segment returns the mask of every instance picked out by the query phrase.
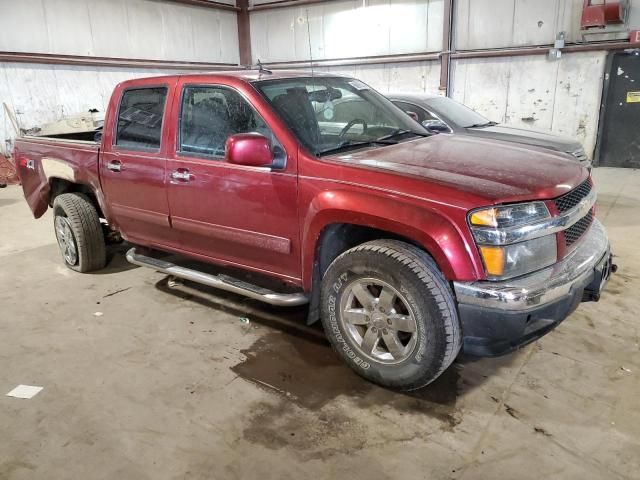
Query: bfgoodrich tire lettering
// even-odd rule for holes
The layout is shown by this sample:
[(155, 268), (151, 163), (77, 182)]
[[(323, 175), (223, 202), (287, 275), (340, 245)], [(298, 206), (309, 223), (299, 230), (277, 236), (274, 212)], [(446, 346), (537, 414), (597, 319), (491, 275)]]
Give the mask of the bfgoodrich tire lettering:
[[(362, 244), (343, 253), (329, 267), (323, 278), (321, 300), (322, 320), (325, 331), (336, 352), (356, 372), (369, 380), (389, 388), (408, 390), (420, 388), (435, 380), (455, 359), (461, 347), (461, 333), (453, 296), (448, 284), (434, 262), (428, 254), (415, 246), (397, 240), (377, 240)], [(384, 296), (389, 299), (389, 291), (393, 291), (392, 309), (385, 312), (380, 306)], [(359, 291), (358, 300), (353, 301), (354, 284)], [(406, 331), (391, 330), (401, 324)], [(346, 305), (346, 298), (355, 303)], [(387, 332), (385, 321), (390, 326)]]
[[(106, 250), (104, 237), (98, 214), (92, 203), (85, 195), (77, 193), (66, 193), (56, 197), (53, 205), (54, 217), (54, 227), (56, 231), (56, 236), (63, 255), (63, 260), (70, 269), (80, 272), (89, 272), (103, 268), (106, 263)], [(71, 254), (65, 255), (64, 241), (74, 242), (75, 255)], [(59, 230), (63, 232), (61, 236)]]

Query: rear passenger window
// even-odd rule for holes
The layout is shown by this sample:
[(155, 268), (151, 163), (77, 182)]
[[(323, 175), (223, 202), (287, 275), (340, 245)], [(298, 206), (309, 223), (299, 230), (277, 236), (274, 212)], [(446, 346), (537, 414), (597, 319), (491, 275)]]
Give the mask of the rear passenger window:
[(167, 93), (167, 87), (158, 87), (154, 88), (146, 88), (124, 91), (119, 109), (115, 144), (120, 147), (141, 150), (157, 151), (160, 147), (162, 123)]
[(229, 136), (241, 133), (258, 133), (266, 137), (274, 144), (275, 138), (264, 120), (244, 98), (236, 91), (229, 88), (212, 86), (186, 86), (183, 93), (180, 126), (179, 151), (183, 153), (188, 153), (223, 158), (225, 153), (225, 143)]

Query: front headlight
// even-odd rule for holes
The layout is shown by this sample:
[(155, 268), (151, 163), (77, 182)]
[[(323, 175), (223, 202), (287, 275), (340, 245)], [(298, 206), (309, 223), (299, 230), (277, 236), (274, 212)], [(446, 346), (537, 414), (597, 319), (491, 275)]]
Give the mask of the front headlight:
[(494, 227), (499, 229), (524, 225), (533, 223), (551, 217), (546, 205), (542, 202), (527, 203), (492, 207), (476, 210), (470, 213), (469, 219), (472, 226)]
[(529, 273), (551, 265), (557, 261), (556, 235), (548, 235), (543, 237), (505, 246), (479, 246), (480, 251), (488, 278), (492, 280), (505, 279), (515, 277)]
[(488, 279), (495, 280), (501, 280), (519, 276), (547, 267), (557, 261), (557, 247), (555, 234), (550, 234), (527, 240), (519, 241), (525, 238), (529, 228), (552, 217), (543, 201), (527, 203), (491, 207), (475, 210), (469, 213), (469, 223), (480, 252)]

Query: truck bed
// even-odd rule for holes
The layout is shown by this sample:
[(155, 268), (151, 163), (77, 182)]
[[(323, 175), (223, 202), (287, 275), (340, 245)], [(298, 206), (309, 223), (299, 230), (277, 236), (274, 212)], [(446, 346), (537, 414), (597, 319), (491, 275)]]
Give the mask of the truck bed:
[(40, 136), (42, 135), (33, 136), (36, 138), (43, 138), (57, 140), (61, 139), (65, 140), (78, 141), (93, 143), (99, 144), (94, 139), (98, 131), (89, 131), (87, 132), (81, 132), (65, 133), (46, 135)]
[(24, 136), (16, 139), (14, 154), (25, 197), (35, 217), (38, 218), (44, 214), (48, 206), (49, 192), (54, 181), (65, 181), (92, 186), (98, 191), (100, 187), (98, 167), (100, 144), (93, 141), (33, 136)]

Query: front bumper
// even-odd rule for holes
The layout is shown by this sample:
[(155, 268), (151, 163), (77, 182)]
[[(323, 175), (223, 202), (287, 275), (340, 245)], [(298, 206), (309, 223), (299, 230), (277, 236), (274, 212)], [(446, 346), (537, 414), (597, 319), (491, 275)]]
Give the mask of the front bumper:
[(596, 300), (609, 275), (616, 267), (612, 265), (609, 242), (604, 229), (599, 221), (594, 220), (593, 224), (570, 256), (543, 270), (514, 279), (497, 282), (488, 281), (470, 282), (454, 282), (463, 334), (463, 351), (469, 355), (492, 356), (504, 354), (533, 341), (549, 332), (574, 311), (582, 300)]

